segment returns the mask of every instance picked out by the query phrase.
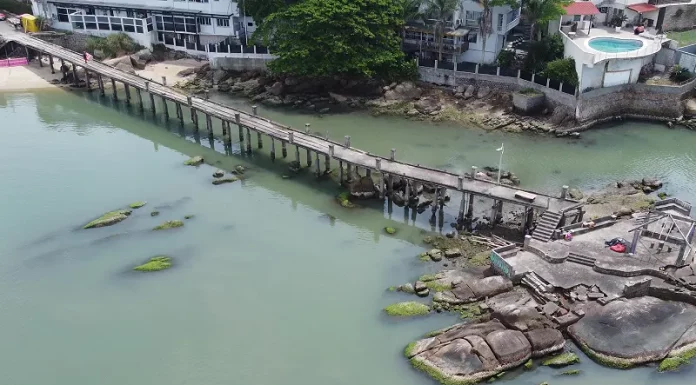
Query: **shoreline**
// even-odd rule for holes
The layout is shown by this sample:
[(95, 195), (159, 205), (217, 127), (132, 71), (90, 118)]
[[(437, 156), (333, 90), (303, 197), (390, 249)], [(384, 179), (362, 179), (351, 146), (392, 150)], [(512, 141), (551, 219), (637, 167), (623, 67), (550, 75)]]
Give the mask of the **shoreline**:
[(0, 68), (0, 92), (15, 93), (26, 91), (54, 89), (67, 87), (67, 85), (52, 83), (52, 80), (60, 79), (59, 68), (56, 68), (56, 74), (52, 74), (47, 63), (44, 67), (40, 67), (37, 61), (33, 61), (26, 66), (4, 67)]

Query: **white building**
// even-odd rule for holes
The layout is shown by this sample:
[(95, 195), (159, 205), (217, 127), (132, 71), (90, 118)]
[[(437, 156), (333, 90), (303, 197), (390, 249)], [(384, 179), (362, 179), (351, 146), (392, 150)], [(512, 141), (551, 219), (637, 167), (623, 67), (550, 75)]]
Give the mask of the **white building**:
[(151, 48), (153, 44), (163, 44), (170, 48), (204, 56), (224, 50), (231, 45), (235, 47), (255, 30), (253, 19), (242, 16), (237, 2), (228, 0), (70, 0), (31, 0), (34, 15), (41, 15), (50, 21), (52, 28), (104, 37), (112, 33), (123, 32), (145, 47)]
[[(443, 62), (450, 62), (493, 63), (497, 58), (498, 54), (507, 43), (507, 35), (520, 21), (520, 7), (512, 8), (508, 6), (500, 7), (495, 7), (491, 10), (492, 16), (491, 32), (486, 39), (485, 55), (483, 51), (483, 39), (480, 32), (480, 24), (483, 8), (478, 2), (471, 0), (461, 0), (460, 6), (454, 13), (453, 18), (449, 21), (442, 46)], [(408, 25), (405, 29), (404, 42), (404, 50), (423, 59), (438, 59), (440, 47), (436, 42), (432, 24), (413, 23)]]

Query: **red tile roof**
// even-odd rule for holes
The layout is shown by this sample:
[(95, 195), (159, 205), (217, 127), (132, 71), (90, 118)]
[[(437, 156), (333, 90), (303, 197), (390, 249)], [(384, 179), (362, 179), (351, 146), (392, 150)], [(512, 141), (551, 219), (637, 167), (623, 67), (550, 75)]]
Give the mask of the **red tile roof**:
[(657, 7), (651, 4), (643, 3), (641, 4), (635, 4), (628, 6), (628, 8), (634, 11), (642, 14), (643, 13), (654, 11), (657, 11), (658, 9)]
[(596, 6), (590, 1), (577, 1), (570, 4), (564, 8), (567, 15), (594, 15), (600, 13)]

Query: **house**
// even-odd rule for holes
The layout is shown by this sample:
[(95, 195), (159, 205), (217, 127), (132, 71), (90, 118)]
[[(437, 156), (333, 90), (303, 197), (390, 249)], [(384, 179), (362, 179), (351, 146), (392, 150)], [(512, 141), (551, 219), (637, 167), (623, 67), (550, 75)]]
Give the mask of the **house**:
[(461, 0), (460, 5), (446, 25), (445, 32), (442, 43), (437, 42), (435, 31), (437, 21), (433, 20), (408, 23), (404, 30), (403, 48), (408, 53), (426, 60), (433, 60), (438, 59), (442, 49), (442, 62), (477, 62), (491, 63), (495, 61), (499, 53), (508, 41), (507, 36), (512, 29), (519, 24), (521, 6), (513, 8), (508, 6), (491, 8), (492, 20), (491, 31), (486, 40), (485, 55), (483, 51), (483, 39), (480, 32), (480, 24), (483, 8), (479, 2), (471, 0)]
[(221, 52), (220, 44), (237, 44), (242, 41), (254, 31), (255, 25), (252, 19), (242, 15), (237, 2), (226, 0), (70, 0), (31, 0), (33, 13), (45, 17), (55, 29), (104, 37), (114, 33), (123, 32), (145, 47), (151, 48), (153, 44), (163, 44), (169, 48), (184, 51), (201, 56), (206, 56), (213, 52)]

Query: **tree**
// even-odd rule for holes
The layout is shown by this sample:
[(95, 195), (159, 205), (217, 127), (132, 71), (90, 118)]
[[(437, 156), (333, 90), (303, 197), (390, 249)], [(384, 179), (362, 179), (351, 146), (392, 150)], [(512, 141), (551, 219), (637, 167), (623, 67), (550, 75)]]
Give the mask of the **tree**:
[(425, 0), (426, 12), (426, 18), (435, 21), (434, 32), (436, 41), (438, 45), (438, 60), (442, 61), (442, 54), (444, 37), (446, 24), (451, 21), (453, 15), (459, 4), (459, 0)]
[(557, 59), (548, 63), (543, 73), (545, 77), (554, 79), (570, 85), (577, 86), (578, 84), (578, 78), (575, 66), (575, 62), (573, 58), (567, 58), (565, 59)]
[[(530, 40), (534, 40), (535, 30), (539, 26), (547, 23), (552, 20), (558, 19), (565, 14), (564, 6), (570, 4), (571, 0), (526, 0), (523, 5), (525, 15), (530, 25)], [(536, 40), (541, 39), (541, 28), (538, 31)]]
[(332, 76), (337, 75), (369, 78), (376, 76), (387, 78), (395, 77), (412, 67), (412, 63), (407, 63), (400, 47), (399, 31), (403, 25), (403, 5), (393, 0), (305, 0), (267, 16), (258, 34), (277, 57), (269, 65), (273, 72), (304, 76)]
[(243, 10), (246, 16), (251, 16), (258, 25), (262, 24), (266, 17), (282, 9), (299, 1), (300, 0), (243, 0), (238, 2), (238, 6), (243, 8)]
[(482, 54), (480, 63), (483, 64), (485, 59), (485, 51), (487, 39), (492, 30), (492, 8), (499, 6), (509, 6), (515, 8), (519, 6), (518, 0), (478, 0), (479, 3), (483, 8), (482, 14), (479, 20), (480, 33), (482, 38)]
[(422, 5), (425, 0), (402, 0), (403, 13), (402, 17), (405, 22), (420, 20), (424, 17), (424, 13), (422, 11)]

